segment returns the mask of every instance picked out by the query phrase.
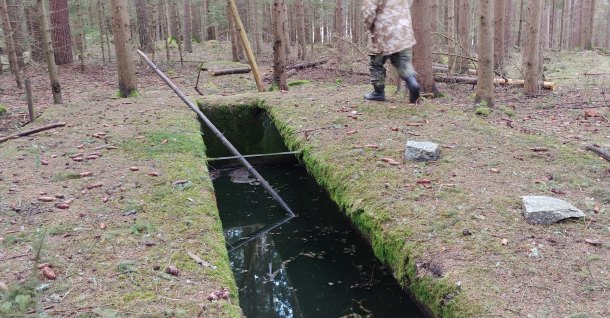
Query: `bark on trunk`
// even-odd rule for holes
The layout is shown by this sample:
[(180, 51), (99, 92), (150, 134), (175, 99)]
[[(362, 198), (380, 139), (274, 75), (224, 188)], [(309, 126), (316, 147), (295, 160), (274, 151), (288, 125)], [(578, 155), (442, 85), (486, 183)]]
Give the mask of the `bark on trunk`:
[(15, 52), (18, 64), (20, 69), (24, 69), (25, 65), (24, 58), (24, 52), (28, 51), (28, 47), (26, 38), (25, 25), (25, 13), (22, 1), (20, 0), (7, 0), (7, 7), (9, 15), (11, 27), (13, 32), (13, 40)]
[(40, 24), (43, 38), (43, 42), (46, 54), (48, 71), (54, 102), (54, 104), (62, 104), (61, 86), (59, 82), (55, 60), (52, 38), (52, 34), (45, 4), (45, 0), (37, 0), (37, 10), (39, 14)]
[[(494, 71), (494, 23), (491, 17), (494, 16), (494, 0), (481, 0), (479, 4), (479, 23), (478, 58), (477, 79), (478, 83), (476, 89), (475, 103), (480, 103), (485, 102), (487, 105), (492, 106), (494, 97), (493, 87)], [(502, 10), (500, 16), (504, 15), (503, 7), (497, 9)], [(495, 0), (495, 3), (501, 2), (504, 0)], [(501, 35), (495, 39), (503, 38)], [(497, 24), (498, 15), (496, 15), (496, 22)], [(496, 31), (498, 29), (496, 23)]]
[(297, 26), (298, 50), (298, 60), (305, 60), (306, 54), (305, 28), (305, 16), (304, 9), (303, 0), (296, 0), (295, 6), (296, 4)]
[[(345, 22), (344, 17), (344, 0), (336, 0), (335, 13), (334, 11), (335, 23), (334, 28), (335, 36), (344, 39), (344, 26)], [(343, 55), (345, 52), (345, 44), (342, 40), (337, 40), (336, 42), (338, 54)]]
[(192, 34), (191, 11), (191, 1), (189, 0), (184, 0), (184, 16), (183, 14), (184, 20), (184, 47), (186, 52), (191, 53), (193, 52), (192, 45)]
[(119, 93), (121, 97), (130, 97), (137, 93), (137, 83), (135, 73), (135, 67), (132, 52), (132, 45), (130, 35), (130, 24), (127, 0), (111, 0), (111, 7), (113, 23), (112, 23), (115, 42), (115, 48), (117, 60), (118, 78)]
[[(458, 0), (459, 5), (458, 10), (458, 17), (457, 19), (458, 23), (457, 32), (458, 36), (458, 40), (460, 48), (459, 55), (462, 56), (468, 56), (470, 52), (470, 0)], [(455, 72), (460, 73), (466, 72), (469, 68), (469, 59), (461, 57), (457, 57), (456, 61), (456, 65)]]
[(68, 4), (67, 0), (50, 0), (51, 16), (51, 22), (53, 34), (53, 44), (55, 55), (55, 61), (57, 65), (70, 64), (73, 62), (73, 53), (71, 39)]
[[(493, 41), (494, 61), (493, 66), (494, 70), (501, 70), (503, 66), (506, 49), (505, 39), (504, 35), (505, 21), (506, 0), (493, 0), (495, 1), (492, 6), (493, 8), (494, 19), (493, 24), (494, 26), (493, 33), (498, 36), (492, 37)], [(488, 10), (485, 2), (480, 2), (481, 10), (485, 9), (485, 11), (480, 11), (480, 15)], [(484, 22), (482, 16), (480, 16), (480, 28), (485, 23), (491, 22), (486, 18)], [(481, 36), (481, 32), (479, 32), (479, 37)]]
[(413, 26), (415, 38), (417, 42), (413, 49), (414, 61), (413, 59), (415, 69), (418, 74), (418, 80), (424, 93), (432, 93), (436, 95), (439, 93), (434, 81), (432, 65), (433, 65), (432, 43), (431, 32), (431, 25), (430, 21), (431, 17), (431, 5), (428, 0), (414, 0), (412, 7)]
[(27, 8), (26, 13), (29, 22), (30, 28), (30, 32), (33, 38), (33, 45), (31, 45), (31, 56), (33, 60), (37, 62), (42, 63), (46, 61), (45, 52), (43, 43), (44, 41), (42, 32), (42, 28), (40, 24), (39, 13), (37, 8), (37, 4), (33, 3), (32, 5)]
[(274, 56), (273, 79), (274, 84), (277, 85), (280, 90), (288, 90), (287, 82), (286, 67), (287, 62), (286, 57), (286, 37), (285, 39), (286, 31), (285, 32), (286, 25), (285, 16), (283, 12), (285, 9), (285, 0), (274, 0), (273, 5), (273, 46)]
[(148, 53), (153, 53), (154, 47), (151, 35), (151, 25), (149, 19), (149, 12), (147, 2), (147, 0), (136, 0), (136, 9), (138, 33), (139, 40), (140, 44), (140, 48), (143, 52)]
[(531, 96), (539, 94), (539, 86), (538, 84), (540, 76), (539, 70), (541, 61), (539, 60), (540, 50), (540, 27), (541, 17), (544, 5), (543, 1), (538, 2), (531, 2), (528, 10), (527, 43), (525, 47), (523, 59), (524, 59), (525, 81), (525, 94)]
[(456, 60), (455, 56), (458, 52), (456, 42), (457, 42), (456, 33), (456, 25), (455, 12), (456, 14), (455, 1), (457, 0), (447, 0), (447, 25), (446, 27), (448, 40), (447, 41), (448, 51), (450, 54), (448, 61), (449, 68), (452, 73), (455, 71)]
[(20, 90), (22, 88), (22, 84), (19, 65), (17, 61), (17, 57), (16, 55), (12, 29), (10, 23), (10, 18), (9, 18), (6, 0), (0, 0), (0, 18), (2, 21), (2, 25), (4, 33), (6, 48), (7, 46), (7, 52), (9, 59), (9, 63), (16, 80), (17, 86)]

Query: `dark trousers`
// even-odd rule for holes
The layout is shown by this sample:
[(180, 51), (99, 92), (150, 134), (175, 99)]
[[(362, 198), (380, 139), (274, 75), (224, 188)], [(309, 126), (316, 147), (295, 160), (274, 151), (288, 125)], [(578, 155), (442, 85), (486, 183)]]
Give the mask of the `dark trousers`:
[(401, 79), (405, 80), (407, 77), (416, 75), (415, 71), (412, 64), (412, 50), (409, 48), (387, 56), (379, 55), (370, 55), (370, 63), (369, 63), (372, 85), (376, 87), (380, 87), (385, 85), (386, 71), (384, 65), (388, 59), (396, 69)]

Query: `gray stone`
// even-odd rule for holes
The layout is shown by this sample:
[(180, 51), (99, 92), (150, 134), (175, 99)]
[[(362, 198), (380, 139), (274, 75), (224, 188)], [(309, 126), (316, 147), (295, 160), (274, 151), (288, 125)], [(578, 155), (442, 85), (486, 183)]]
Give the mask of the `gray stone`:
[(578, 218), (586, 216), (583, 212), (569, 203), (559, 199), (543, 196), (523, 196), (523, 211), (526, 221), (531, 224), (551, 224), (567, 218)]
[(439, 159), (440, 152), (439, 145), (435, 143), (426, 141), (407, 141), (406, 145), (405, 156), (405, 160), (412, 161), (430, 161)]

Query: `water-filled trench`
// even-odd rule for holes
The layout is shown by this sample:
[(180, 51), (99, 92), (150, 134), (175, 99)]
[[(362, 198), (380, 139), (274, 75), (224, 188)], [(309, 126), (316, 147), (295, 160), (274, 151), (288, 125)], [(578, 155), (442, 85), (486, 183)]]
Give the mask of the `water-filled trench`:
[[(425, 316), (398, 284), (390, 272), (374, 255), (371, 248), (330, 198), (327, 192), (319, 186), (294, 156), (283, 155), (252, 158), (257, 170), (278, 192), (298, 217), (287, 220), (286, 213), (243, 168), (237, 168), (233, 160), (213, 160), (209, 162), (233, 273), (239, 289), (239, 301), (244, 314), (248, 317), (421, 317)], [(228, 114), (217, 111), (203, 110), (242, 154), (274, 153), (287, 151), (279, 134), (267, 115), (258, 109), (243, 110), (238, 114)], [(231, 156), (211, 133), (203, 128), (208, 158)]]

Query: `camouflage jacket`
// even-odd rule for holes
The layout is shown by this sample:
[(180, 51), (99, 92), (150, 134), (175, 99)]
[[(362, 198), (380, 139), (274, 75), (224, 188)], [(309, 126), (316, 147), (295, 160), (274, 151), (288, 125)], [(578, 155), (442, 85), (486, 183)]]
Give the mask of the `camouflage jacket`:
[(414, 46), (416, 42), (413, 31), (410, 7), (413, 0), (364, 0), (362, 7), (364, 22), (369, 34), (368, 39), (368, 49), (370, 55), (389, 55)]

